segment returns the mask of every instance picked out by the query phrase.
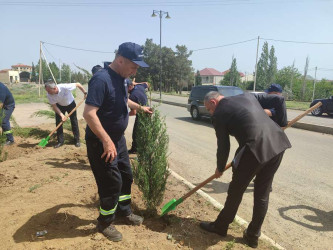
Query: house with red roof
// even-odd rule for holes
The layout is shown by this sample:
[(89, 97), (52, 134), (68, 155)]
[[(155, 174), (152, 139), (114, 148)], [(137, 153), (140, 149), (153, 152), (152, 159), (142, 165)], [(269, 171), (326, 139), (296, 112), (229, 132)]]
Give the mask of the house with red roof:
[(204, 69), (199, 71), (200, 76), (202, 81), (202, 85), (219, 85), (221, 80), (223, 79), (223, 75), (222, 72), (220, 72), (213, 68), (204, 68)]
[(15, 65), (13, 65), (11, 66), (12, 70), (20, 71), (19, 72), (19, 73), (23, 72), (27, 72), (31, 73), (32, 71), (32, 66), (27, 65), (19, 63)]

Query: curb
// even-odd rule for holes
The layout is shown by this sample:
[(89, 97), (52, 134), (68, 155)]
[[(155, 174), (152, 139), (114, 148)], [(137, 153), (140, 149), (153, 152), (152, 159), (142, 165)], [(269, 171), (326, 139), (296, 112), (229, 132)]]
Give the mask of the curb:
[[(214, 207), (222, 211), (223, 205), (221, 204), (213, 198), (203, 191), (199, 189), (199, 190), (195, 192), (197, 193), (201, 196), (206, 200), (211, 203)], [(179, 175), (175, 172), (173, 170), (169, 169), (170, 172), (173, 177), (182, 182), (186, 185), (191, 189), (193, 189), (195, 186), (191, 183)], [(268, 242), (274, 246), (276, 248), (281, 250), (285, 250), (285, 248), (284, 248), (275, 241), (264, 234), (262, 233), (260, 237), (260, 239), (264, 240)], [(244, 227), (248, 225), (249, 223), (240, 217), (236, 215), (235, 220), (237, 223)]]
[[(321, 133), (333, 135), (333, 128), (320, 125), (311, 124), (299, 122), (297, 122), (291, 126), (294, 128), (296, 128), (309, 131)], [(155, 102), (167, 104), (176, 106), (183, 107), (187, 108), (187, 104), (178, 103), (174, 102), (168, 101), (152, 98), (151, 100)]]

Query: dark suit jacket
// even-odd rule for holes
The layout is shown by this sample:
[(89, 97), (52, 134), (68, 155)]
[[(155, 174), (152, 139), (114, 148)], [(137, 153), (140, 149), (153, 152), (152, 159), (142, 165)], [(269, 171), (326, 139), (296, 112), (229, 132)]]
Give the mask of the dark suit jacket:
[(281, 127), (283, 127), (287, 125), (288, 121), (287, 119), (286, 104), (283, 96), (279, 95), (263, 93), (259, 94), (254, 95), (259, 102), (263, 109), (275, 109), (275, 114), (270, 118), (273, 120)]
[(219, 171), (223, 171), (228, 159), (230, 148), (230, 142), (229, 137), (230, 135), (235, 137), (239, 144), (236, 154), (245, 146), (247, 146), (256, 158), (260, 164), (264, 163), (268, 161), (291, 146), (290, 142), (285, 134), (279, 126), (267, 116), (260, 104), (252, 94), (245, 93), (240, 95), (222, 98), (217, 106), (213, 116), (213, 122), (216, 133), (218, 143), (217, 156), (217, 166)]

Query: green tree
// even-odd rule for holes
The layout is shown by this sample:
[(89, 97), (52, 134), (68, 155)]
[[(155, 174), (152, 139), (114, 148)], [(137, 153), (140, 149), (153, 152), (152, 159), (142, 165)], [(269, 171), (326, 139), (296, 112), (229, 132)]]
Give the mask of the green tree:
[(256, 85), (256, 89), (261, 90), (265, 89), (265, 87), (267, 84), (267, 74), (269, 66), (269, 53), (268, 44), (266, 41), (263, 46), (262, 51), (260, 58), (258, 62), (257, 68)]
[[(45, 83), (48, 79), (53, 79), (50, 71), (45, 60), (43, 58), (42, 61), (42, 78)], [(53, 74), (57, 82), (59, 79), (59, 69), (55, 62), (51, 62), (50, 64), (49, 62), (49, 66), (52, 71)], [(40, 61), (38, 61), (38, 65), (37, 63), (36, 67), (38, 70), (38, 71), (40, 75), (39, 69)]]
[(224, 76), (222, 81), (220, 82), (222, 85), (237, 86), (240, 84), (240, 75), (238, 71), (237, 66), (236, 58), (232, 58), (232, 61), (230, 69)]
[(275, 82), (279, 84), (284, 88), (282, 89), (289, 88), (290, 90), (291, 86), (291, 82), (293, 77), (295, 78), (299, 78), (301, 75), (297, 69), (292, 66), (286, 66), (288, 67), (284, 67), (278, 71), (276, 75)]
[(62, 64), (61, 71), (61, 82), (65, 83), (69, 83), (71, 80), (71, 69), (69, 65), (67, 64)]
[(156, 108), (152, 115), (147, 115), (141, 112), (139, 114), (139, 121), (137, 133), (138, 143), (137, 150), (138, 156), (137, 161), (133, 165), (133, 171), (134, 179), (142, 193), (148, 212), (152, 214), (156, 214), (156, 208), (163, 200), (167, 179), (169, 175), (167, 158), (168, 144), (169, 140), (165, 122), (165, 117), (161, 118), (160, 113)]
[(189, 51), (185, 45), (177, 45), (175, 54), (176, 56), (176, 68), (177, 66), (176, 73), (177, 81), (178, 83), (176, 87), (176, 92), (178, 89), (181, 95), (182, 88), (189, 85), (190, 84), (187, 83), (192, 82), (193, 74), (192, 61), (188, 58), (192, 55), (192, 51)]
[(271, 46), (270, 52), (269, 55), (269, 62), (267, 76), (267, 86), (274, 82), (277, 71), (277, 57), (275, 55), (275, 50), (274, 46)]
[(263, 90), (267, 88), (274, 80), (277, 72), (277, 59), (275, 55), (275, 49), (272, 45), (270, 50), (267, 42), (265, 42), (263, 46), (261, 56), (258, 62), (256, 81), (256, 88), (259, 90)]
[(32, 65), (31, 80), (32, 82), (36, 82), (37, 80), (36, 68), (35, 67), (33, 62), (32, 61)]
[(199, 70), (197, 70), (197, 72), (195, 76), (195, 86), (199, 86), (202, 85), (202, 78), (201, 78)]

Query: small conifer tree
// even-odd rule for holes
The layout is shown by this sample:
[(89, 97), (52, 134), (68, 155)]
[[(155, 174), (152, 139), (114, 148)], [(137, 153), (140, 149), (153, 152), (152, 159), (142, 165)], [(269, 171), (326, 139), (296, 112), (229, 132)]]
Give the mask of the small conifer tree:
[(159, 111), (155, 109), (153, 115), (148, 115), (141, 112), (138, 113), (139, 117), (139, 122), (137, 130), (137, 152), (138, 156), (133, 168), (134, 179), (139, 188), (142, 192), (146, 207), (148, 213), (153, 214), (157, 211), (157, 206), (161, 204), (165, 190), (167, 179), (169, 175), (167, 158), (167, 154), (169, 138), (168, 136), (164, 117), (161, 117)]

